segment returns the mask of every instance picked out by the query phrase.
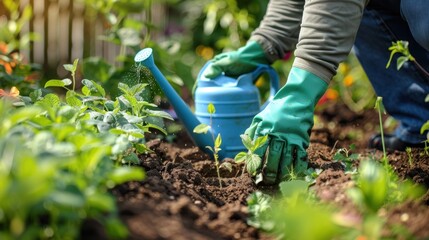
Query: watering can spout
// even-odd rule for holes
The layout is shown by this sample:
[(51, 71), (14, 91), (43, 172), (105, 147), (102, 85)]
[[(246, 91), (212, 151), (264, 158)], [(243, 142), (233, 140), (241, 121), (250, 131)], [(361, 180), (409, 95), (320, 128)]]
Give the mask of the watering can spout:
[(153, 50), (150, 48), (145, 48), (137, 53), (134, 58), (135, 62), (149, 69), (158, 84), (173, 107), (178, 117), (182, 122), (195, 144), (202, 149), (206, 149), (207, 146), (213, 146), (213, 141), (212, 137), (210, 133), (202, 134), (198, 134), (193, 132), (194, 128), (201, 123), (193, 113), (189, 107), (184, 101), (177, 93), (160, 71), (154, 62), (153, 54)]

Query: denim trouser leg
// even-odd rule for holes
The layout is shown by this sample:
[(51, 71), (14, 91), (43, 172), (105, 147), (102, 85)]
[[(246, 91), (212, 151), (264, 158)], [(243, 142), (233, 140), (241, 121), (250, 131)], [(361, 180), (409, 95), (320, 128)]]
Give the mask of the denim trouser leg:
[[(354, 48), (357, 56), (361, 64), (369, 78), (378, 96), (383, 97), (383, 103), (388, 113), (400, 123), (394, 134), (403, 141), (411, 143), (418, 143), (427, 139), (425, 134), (420, 134), (420, 128), (429, 118), (429, 103), (424, 101), (429, 92), (429, 52), (416, 41), (411, 31), (424, 30), (429, 31), (429, 20), (423, 24), (414, 18), (417, 30), (413, 29), (410, 30), (409, 24), (402, 18), (401, 14), (382, 10), (368, 8), (364, 11), (364, 15), (357, 36)], [(398, 40), (404, 40), (409, 42), (409, 48), (411, 53), (416, 59), (417, 63), (409, 62), (405, 63), (400, 70), (396, 70), (396, 59), (402, 54), (396, 54), (390, 67), (386, 70), (386, 65), (390, 55), (388, 48)], [(408, 12), (400, 10), (409, 17), (404, 16), (409, 22), (412, 15)], [(427, 12), (427, 5), (421, 9)], [(403, 3), (411, 0), (402, 0), (402, 7)], [(428, 0), (417, 0), (417, 2), (423, 2)]]

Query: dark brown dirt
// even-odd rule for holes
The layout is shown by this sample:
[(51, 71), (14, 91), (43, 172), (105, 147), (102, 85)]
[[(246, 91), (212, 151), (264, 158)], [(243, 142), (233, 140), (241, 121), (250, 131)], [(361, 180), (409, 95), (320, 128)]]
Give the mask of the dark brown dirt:
[[(247, 213), (246, 200), (249, 194), (259, 189), (247, 174), (242, 175), (240, 167), (234, 164), (232, 173), (225, 170), (221, 172), (223, 189), (219, 187), (214, 164), (207, 155), (191, 144), (186, 134), (178, 134), (175, 142), (170, 143), (157, 139), (150, 140), (147, 144), (155, 153), (140, 156), (143, 166), (148, 176), (143, 182), (130, 182), (115, 188), (112, 193), (117, 197), (120, 217), (130, 230), (130, 239), (275, 239), (246, 224)], [(332, 159), (337, 149), (355, 144), (357, 148), (354, 152), (364, 156), (381, 158), (381, 152), (366, 148), (366, 143), (370, 135), (378, 129), (378, 115), (371, 109), (362, 114), (357, 114), (340, 105), (334, 105), (326, 108), (318, 114), (320, 122), (316, 124), (311, 136), (311, 144), (308, 150), (310, 166), (323, 169), (313, 188), (320, 200), (337, 204), (339, 210), (359, 218), (358, 211), (345, 193), (345, 189), (353, 185), (350, 175), (344, 173), (343, 167)], [(383, 214), (389, 226), (401, 224), (417, 239), (429, 239), (429, 193), (425, 197), (418, 201), (405, 203), (385, 210)], [(413, 165), (409, 163), (407, 154), (402, 152), (389, 153), (389, 160), (401, 178), (409, 178), (429, 188), (429, 159), (427, 155), (421, 155), (421, 151), (413, 151)]]

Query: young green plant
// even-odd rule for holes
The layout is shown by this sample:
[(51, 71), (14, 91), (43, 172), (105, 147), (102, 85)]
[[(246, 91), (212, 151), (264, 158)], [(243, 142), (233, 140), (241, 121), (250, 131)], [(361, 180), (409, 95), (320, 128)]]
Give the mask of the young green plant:
[(357, 168), (353, 165), (359, 157), (359, 155), (355, 153), (351, 153), (354, 149), (355, 151), (355, 145), (353, 144), (351, 144), (349, 148), (342, 148), (338, 149), (333, 158), (334, 161), (338, 161), (342, 163), (344, 165), (345, 169), (346, 172), (351, 173), (356, 173)]
[(244, 170), (248, 170), (246, 171), (253, 176), (257, 175), (258, 171), (261, 167), (262, 163), (262, 161), (261, 157), (257, 154), (256, 155), (256, 150), (262, 146), (267, 142), (268, 137), (267, 135), (258, 137), (256, 139), (252, 140), (248, 135), (244, 134), (240, 135), (243, 144), (248, 151), (246, 152), (241, 152), (236, 155), (234, 159), (236, 163), (244, 163), (243, 172), (244, 174)]
[(384, 137), (383, 127), (382, 116), (382, 111), (384, 114), (386, 113), (382, 101), (382, 97), (377, 97), (377, 99), (375, 105), (375, 109), (379, 110), (378, 111), (380, 127), (380, 132), (382, 143), (383, 155), (383, 159), (382, 159), (385, 164), (386, 167), (388, 163), (388, 159), (386, 153)]
[(218, 179), (220, 188), (222, 188), (222, 183), (220, 175), (220, 167), (224, 167), (230, 170), (231, 168), (230, 164), (225, 162), (221, 164), (220, 163), (219, 158), (219, 154), (218, 154), (221, 149), (220, 147), (222, 143), (222, 139), (220, 133), (215, 137), (214, 133), (210, 130), (212, 127), (212, 117), (216, 110), (214, 105), (210, 102), (207, 107), (207, 110), (210, 115), (210, 123), (209, 125), (202, 123), (195, 127), (193, 131), (195, 133), (202, 134), (206, 134), (209, 130), (211, 133), (211, 135), (213, 139), (214, 144), (213, 148), (212, 146), (206, 146), (213, 154), (213, 156), (215, 163)]

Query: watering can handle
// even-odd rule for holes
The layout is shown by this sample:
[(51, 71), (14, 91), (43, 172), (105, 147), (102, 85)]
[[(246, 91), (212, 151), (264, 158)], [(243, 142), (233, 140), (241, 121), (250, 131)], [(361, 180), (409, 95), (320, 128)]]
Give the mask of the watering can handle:
[(259, 76), (264, 73), (267, 73), (270, 79), (270, 95), (266, 102), (261, 106), (261, 110), (263, 110), (269, 103), (274, 98), (275, 94), (279, 91), (280, 87), (279, 78), (277, 73), (270, 65), (260, 64), (259, 64), (256, 69), (252, 72), (247, 74), (251, 75), (250, 78), (255, 83)]

